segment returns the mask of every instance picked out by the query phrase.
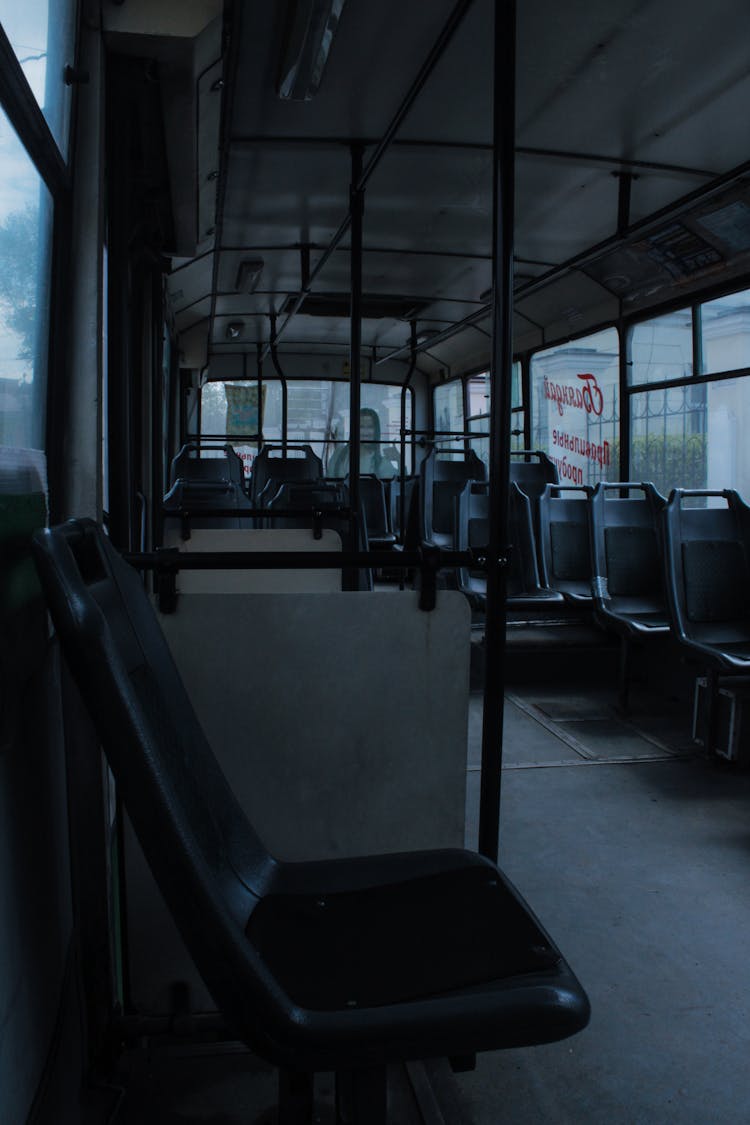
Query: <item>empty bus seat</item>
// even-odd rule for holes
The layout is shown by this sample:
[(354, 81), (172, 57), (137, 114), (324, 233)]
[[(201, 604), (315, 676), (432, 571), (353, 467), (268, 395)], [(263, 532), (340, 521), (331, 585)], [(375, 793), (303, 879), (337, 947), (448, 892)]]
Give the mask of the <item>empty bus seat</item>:
[(592, 577), (593, 569), (590, 535), (590, 498), (592, 490), (589, 486), (566, 486), (547, 484), (539, 499), (539, 541), (542, 564), (542, 581), (544, 585), (561, 594), (565, 601), (582, 608), (593, 607)]
[[(386, 1063), (417, 1058), (466, 1056), (473, 1052), (556, 1041), (581, 1030), (590, 1017), (586, 995), (554, 944), (498, 868), (480, 855), (456, 849), (304, 862), (281, 862), (269, 854), (238, 804), (204, 736), (138, 574), (121, 559), (99, 527), (90, 520), (77, 520), (35, 534), (34, 549), (42, 584), (67, 661), (93, 719), (136, 834), (189, 951), (231, 1029), (259, 1055), (297, 1074), (316, 1071), (365, 1072), (362, 1081), (384, 1088)], [(367, 1122), (386, 1121), (385, 1097), (380, 1114)]]
[[(264, 445), (254, 460), (250, 484), (250, 496), (254, 507), (262, 507), (276, 494), (279, 485), (285, 482), (314, 481), (322, 479), (323, 475), (322, 461), (314, 452), (309, 444), (280, 446), (276, 445)], [(271, 490), (266, 488), (272, 477), (275, 484)]]
[(360, 476), (359, 484), (362, 507), (368, 542), (372, 549), (386, 549), (395, 545), (396, 537), (392, 528), (388, 503), (391, 481), (385, 481), (374, 475), (368, 474)]
[(512, 450), (510, 454), (509, 469), (509, 480), (511, 484), (515, 483), (522, 492), (528, 497), (537, 556), (537, 566), (541, 576), (544, 568), (541, 552), (541, 538), (539, 516), (539, 504), (541, 496), (547, 487), (559, 483), (559, 476), (556, 466), (544, 452), (539, 450)]
[(182, 446), (179, 452), (172, 460), (170, 468), (170, 489), (178, 480), (193, 481), (228, 480), (242, 488), (244, 484), (244, 473), (242, 460), (231, 445), (200, 447), (197, 442), (188, 442)]
[(559, 479), (557, 469), (552, 461), (543, 451), (533, 450), (512, 450), (510, 456), (510, 481), (516, 483), (522, 491), (534, 501), (538, 500), (548, 484), (559, 484)]
[(164, 532), (179, 525), (181, 534), (188, 535), (190, 527), (205, 529), (209, 528), (248, 527), (248, 518), (211, 514), (215, 508), (240, 512), (252, 506), (245, 492), (242, 462), (232, 446), (224, 445), (219, 456), (200, 456), (197, 444), (187, 443), (173, 460), (170, 472), (171, 486), (162, 501), (162, 511)]
[[(506, 588), (506, 599), (509, 609), (537, 608), (541, 605), (562, 601), (562, 595), (542, 586), (539, 574), (529, 498), (512, 482), (509, 491), (508, 520), (509, 561)], [(488, 484), (469, 481), (456, 498), (455, 533), (454, 548), (459, 551), (487, 547), (489, 540), (489, 505)], [(482, 611), (486, 610), (486, 572), (480, 569), (460, 568), (458, 572), (458, 589), (465, 593), (474, 607)]]
[(419, 525), (420, 521), (418, 500), (419, 492), (419, 478), (415, 476), (407, 476), (402, 480), (397, 476), (388, 481), (388, 496), (390, 520), (391, 526), (397, 535), (398, 540), (402, 545), (417, 546), (420, 539)]
[[(713, 491), (674, 489), (663, 512), (667, 597), (674, 635), (681, 645), (711, 669), (726, 674), (750, 674), (750, 510), (735, 490)], [(688, 506), (685, 499), (701, 506)]]
[(441, 458), (433, 448), (420, 465), (419, 501), (421, 505), (421, 533), (423, 540), (441, 547), (450, 549), (454, 541), (455, 498), (462, 490), (467, 481), (486, 481), (486, 469), (479, 457), (471, 450), (466, 457), (459, 459)]
[(591, 498), (591, 538), (594, 570), (593, 587), (595, 612), (599, 622), (619, 635), (621, 644), (620, 663), (620, 703), (623, 708), (627, 706), (632, 643), (657, 640), (669, 634), (669, 619), (663, 577), (664, 568), (661, 544), (661, 513), (666, 500), (651, 483), (602, 482), (596, 485)]
[(509, 561), (507, 587), (509, 608), (536, 608), (562, 602), (562, 594), (546, 585), (542, 579), (538, 563), (539, 556), (534, 525), (531, 498), (511, 479), (508, 497), (508, 529)]
[[(271, 483), (275, 485), (273, 493), (268, 493), (264, 507), (268, 509), (268, 516), (263, 518), (268, 527), (311, 527), (315, 511), (323, 512), (327, 519), (340, 519), (342, 510), (347, 508), (349, 501), (349, 489), (342, 481), (279, 481), (272, 479)], [(281, 514), (285, 509), (292, 509), (301, 513), (287, 517)]]
[[(453, 547), (458, 551), (487, 549), (489, 542), (489, 504), (488, 487), (486, 483), (467, 481), (455, 498), (454, 538)], [(460, 567), (457, 572), (457, 589), (467, 596), (471, 607), (483, 613), (486, 609), (486, 569), (481, 568)]]
[[(262, 521), (267, 528), (296, 528), (329, 529), (338, 533), (344, 550), (357, 551), (367, 551), (369, 547), (363, 504), (361, 499), (358, 521), (353, 521), (349, 510), (350, 496), (348, 486), (342, 481), (323, 480), (311, 481), (285, 482), (279, 485), (274, 495), (268, 499), (265, 506), (270, 514)], [(347, 589), (373, 590), (374, 585), (372, 571), (365, 568), (345, 568), (344, 584)], [(290, 516), (283, 516), (284, 509), (291, 509), (303, 513)]]
[(605, 624), (630, 637), (644, 637), (669, 632), (669, 618), (664, 587), (660, 524), (661, 512), (667, 500), (649, 483), (616, 483), (598, 482), (591, 497), (591, 526), (594, 572), (594, 595), (597, 614)]

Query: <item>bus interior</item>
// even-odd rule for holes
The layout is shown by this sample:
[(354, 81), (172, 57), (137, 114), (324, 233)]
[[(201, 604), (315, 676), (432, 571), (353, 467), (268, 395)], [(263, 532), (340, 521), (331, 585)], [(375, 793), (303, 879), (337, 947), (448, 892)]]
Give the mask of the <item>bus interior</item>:
[[(750, 457), (743, 417), (750, 414), (750, 8), (739, 0), (613, 0), (599, 6), (577, 0), (283, 0), (0, 0), (0, 691), (0, 1119), (10, 1125), (413, 1125), (658, 1125), (750, 1121), (750, 1089), (742, 1078), (750, 1021), (748, 846), (750, 842)], [(227, 917), (248, 899), (241, 934), (256, 973), (248, 987), (208, 909), (229, 884)]]

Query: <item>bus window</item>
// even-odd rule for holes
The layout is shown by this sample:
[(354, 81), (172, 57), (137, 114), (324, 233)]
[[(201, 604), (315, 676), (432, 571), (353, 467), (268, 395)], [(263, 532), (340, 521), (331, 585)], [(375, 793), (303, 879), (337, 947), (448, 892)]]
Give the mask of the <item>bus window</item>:
[(750, 368), (750, 290), (746, 290), (700, 305), (700, 333), (702, 356), (701, 373), (711, 374)]
[(440, 450), (443, 458), (464, 459), (464, 441), (462, 436), (451, 438), (450, 433), (463, 435), (465, 425), (464, 416), (463, 383), (459, 378), (435, 387), (433, 395), (436, 442), (436, 448)]
[[(401, 470), (401, 385), (366, 383), (361, 386), (360, 438), (363, 445), (360, 456), (360, 472), (372, 472), (384, 479), (396, 476)], [(333, 477), (345, 476), (348, 471), (348, 443), (350, 432), (349, 384), (337, 382), (329, 426), (326, 435), (324, 460), (326, 475)], [(409, 387), (406, 398), (405, 424), (407, 430), (411, 430), (413, 391)], [(405, 448), (406, 457), (405, 470), (408, 474), (413, 473), (413, 443), (408, 441)]]
[(52, 220), (52, 204), (50, 195), (4, 114), (0, 111), (0, 287), (0, 445), (28, 448), (44, 447)]
[(692, 316), (690, 308), (654, 318), (634, 326), (630, 334), (629, 375), (629, 384), (635, 386), (688, 377), (693, 373), (693, 351)]
[(745, 497), (750, 497), (750, 456), (744, 436), (750, 423), (750, 382), (747, 377), (654, 390), (631, 398), (631, 462), (633, 479), (651, 481), (666, 495), (673, 487), (721, 489), (730, 487), (736, 489)]
[[(215, 440), (217, 445), (229, 440), (243, 459), (248, 476), (260, 442), (278, 444), (285, 438), (291, 444), (308, 444), (323, 461), (327, 476), (345, 476), (348, 471), (348, 458), (350, 389), (347, 381), (292, 379), (287, 381), (287, 434), (283, 434), (283, 404), (281, 380), (209, 382), (201, 389), (201, 438), (207, 441)], [(401, 387), (397, 385), (368, 383), (361, 386), (361, 407), (377, 415), (380, 430), (373, 440), (377, 442), (383, 477), (396, 476), (400, 468)], [(413, 392), (409, 389), (406, 402), (406, 429), (411, 429)], [(407, 447), (407, 472), (412, 472), (413, 456), (411, 442)], [(258, 411), (258, 389), (260, 385), (261, 407)]]
[[(265, 381), (261, 384), (254, 381), (207, 382), (201, 389), (201, 415), (200, 436), (203, 441), (215, 440), (218, 447), (229, 440), (243, 461), (245, 476), (249, 476), (261, 440), (276, 441), (281, 439), (282, 398), (280, 381)], [(207, 448), (205, 455), (212, 455)]]
[[(744, 404), (750, 393), (750, 384), (746, 378), (721, 378), (722, 373), (735, 371), (750, 366), (750, 292), (744, 291), (705, 303), (697, 308), (697, 334), (693, 330), (693, 315), (689, 308), (634, 325), (630, 337), (631, 376), (630, 407), (630, 462), (633, 479), (651, 480), (665, 495), (674, 487), (693, 488), (734, 488), (750, 496), (750, 465), (745, 455), (742, 437), (750, 420), (750, 407)], [(720, 376), (714, 381), (694, 381), (694, 373)], [(681, 385), (659, 387), (657, 383), (682, 379)]]
[[(704, 488), (706, 481), (705, 442), (706, 388), (699, 384), (689, 385), (696, 367), (693, 354), (693, 319), (691, 309), (686, 308), (636, 324), (629, 334), (628, 384), (632, 389), (630, 396), (630, 438), (629, 461), (631, 479), (651, 481), (665, 495), (672, 487)], [(686, 380), (685, 385), (659, 388), (657, 384), (678, 379)]]
[(609, 329), (536, 353), (531, 360), (531, 405), (532, 447), (544, 451), (556, 464), (561, 484), (592, 485), (601, 480), (613, 480), (618, 478), (619, 386), (619, 343), (616, 328)]
[[(706, 442), (707, 384), (687, 384), (682, 386), (649, 390), (630, 397), (631, 428), (630, 433), (630, 475), (632, 479), (652, 482), (661, 493), (666, 494), (674, 487), (705, 488), (707, 479)], [(722, 481), (719, 487), (724, 487), (727, 481)]]
[[(489, 455), (490, 403), (491, 387), (489, 370), (470, 377), (467, 382), (468, 404), (468, 412), (467, 423), (469, 432), (483, 435), (469, 440), (469, 447), (480, 457), (489, 473)], [(524, 413), (522, 392), (521, 365), (519, 361), (515, 361), (512, 366), (511, 409), (511, 450), (519, 450), (524, 448)]]
[(52, 134), (63, 156), (67, 157), (72, 99), (72, 86), (64, 81), (65, 65), (74, 63), (76, 0), (60, 0), (53, 5), (47, 0), (30, 0), (23, 4), (13, 3), (9, 0), (0, 0), (0, 21), (37, 102), (43, 113)]

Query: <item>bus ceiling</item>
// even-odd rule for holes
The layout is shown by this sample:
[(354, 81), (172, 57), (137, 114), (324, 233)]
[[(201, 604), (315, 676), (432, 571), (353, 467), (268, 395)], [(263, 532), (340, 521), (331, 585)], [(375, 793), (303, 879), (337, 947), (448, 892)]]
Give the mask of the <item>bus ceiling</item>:
[[(347, 357), (352, 146), (360, 145), (367, 178), (364, 193), (362, 345), (377, 364), (409, 365), (411, 326), (416, 323), (419, 369), (431, 374), (485, 364), (490, 354), (489, 313), (492, 261), (492, 0), (370, 3), (366, 0), (295, 0), (286, 5), (203, 2), (154, 6), (142, 2), (106, 6), (108, 45), (114, 53), (153, 58), (161, 99), (172, 217), (168, 293), (185, 365), (200, 369), (214, 356), (271, 348), (271, 315), (277, 316), (278, 352)], [(518, 6), (514, 338), (519, 352), (552, 342), (707, 285), (716, 271), (727, 281), (747, 271), (750, 258), (750, 182), (744, 120), (750, 85), (746, 56), (750, 10), (743, 0), (719, 0), (709, 9), (697, 0), (618, 0), (594, 7), (582, 0), (528, 0)], [(720, 78), (709, 60), (722, 58)]]

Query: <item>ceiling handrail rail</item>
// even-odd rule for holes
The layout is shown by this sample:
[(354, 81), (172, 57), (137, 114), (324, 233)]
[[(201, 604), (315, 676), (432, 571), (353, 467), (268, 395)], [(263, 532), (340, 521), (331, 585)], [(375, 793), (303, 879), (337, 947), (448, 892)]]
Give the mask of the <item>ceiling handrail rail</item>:
[[(391, 144), (395, 134), (405, 118), (452, 38), (473, 0), (459, 0), (455, 6), (408, 91), (390, 122), (383, 136), (365, 165), (353, 188), (354, 193), (362, 192)], [(311, 271), (306, 283), (302, 286), (284, 320), (275, 333), (277, 342), (312, 290), (313, 284), (351, 226), (352, 218), (351, 207), (326, 249)], [(263, 346), (263, 359), (270, 351), (270, 341)]]

